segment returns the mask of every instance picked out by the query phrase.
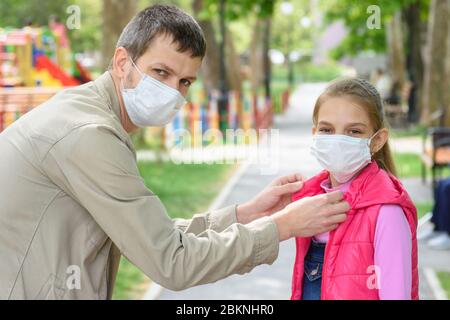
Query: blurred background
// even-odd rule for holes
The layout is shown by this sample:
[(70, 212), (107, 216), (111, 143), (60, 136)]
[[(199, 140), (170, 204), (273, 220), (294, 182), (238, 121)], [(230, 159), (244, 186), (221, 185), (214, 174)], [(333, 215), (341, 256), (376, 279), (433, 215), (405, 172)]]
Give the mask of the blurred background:
[[(239, 169), (237, 164), (215, 163), (180, 164), (169, 161), (171, 148), (184, 144), (197, 149), (207, 145), (216, 151), (224, 148), (257, 144), (261, 129), (278, 128), (289, 135), (290, 125), (301, 127), (310, 132), (310, 113), (314, 100), (329, 81), (340, 76), (356, 76), (368, 79), (375, 85), (384, 100), (386, 116), (390, 124), (396, 162), (400, 176), (417, 205), (423, 231), (420, 235), (422, 244), (423, 280), (434, 284), (422, 289), (426, 298), (447, 298), (450, 293), (450, 224), (447, 218), (435, 220), (437, 215), (450, 216), (450, 205), (437, 203), (436, 191), (449, 174), (450, 156), (450, 0), (351, 1), (347, 0), (178, 0), (166, 1), (132, 0), (1, 0), (0, 5), (0, 133), (22, 115), (40, 104), (65, 87), (83, 84), (96, 78), (105, 71), (113, 54), (118, 37), (126, 24), (138, 11), (153, 4), (173, 4), (194, 15), (204, 31), (207, 43), (207, 53), (200, 71), (200, 79), (191, 88), (187, 104), (173, 122), (164, 128), (141, 129), (132, 136), (138, 151), (139, 168), (146, 183), (163, 201), (172, 217), (190, 217), (187, 213), (205, 210)], [(151, 281), (124, 258), (121, 265), (115, 295), (117, 299), (141, 299), (152, 285)], [(209, 129), (219, 129), (224, 135), (227, 129), (244, 129), (244, 139), (227, 140), (199, 136), (185, 141), (176, 135), (179, 129), (204, 133)], [(306, 148), (294, 141), (287, 150)], [(287, 120), (302, 117), (302, 121), (292, 124)], [(293, 131), (297, 138), (304, 134)], [(450, 200), (450, 187), (445, 192)]]

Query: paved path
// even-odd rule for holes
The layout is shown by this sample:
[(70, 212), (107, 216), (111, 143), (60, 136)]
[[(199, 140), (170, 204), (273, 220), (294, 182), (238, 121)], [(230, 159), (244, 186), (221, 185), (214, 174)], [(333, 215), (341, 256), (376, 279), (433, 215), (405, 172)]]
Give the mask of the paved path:
[[(278, 171), (271, 175), (261, 175), (261, 167), (256, 164), (251, 164), (240, 178), (232, 191), (224, 201), (223, 205), (243, 202), (259, 192), (263, 186), (269, 183), (274, 177), (299, 171), (309, 178), (320, 170), (318, 163), (309, 153), (309, 147), (311, 140), (311, 119), (313, 106), (317, 97), (324, 88), (326, 84), (304, 84), (292, 95), (290, 107), (284, 115), (276, 116), (274, 128), (279, 129), (280, 138), (279, 148)], [(279, 257), (273, 265), (269, 266), (265, 265), (256, 267), (251, 273), (244, 275), (235, 275), (215, 283), (196, 287), (179, 292), (175, 292), (164, 289), (159, 297), (161, 299), (253, 299), (261, 300), (268, 299), (289, 299), (290, 293), (291, 273), (295, 251), (295, 245), (293, 239), (282, 243), (280, 247)], [(429, 251), (426, 247), (420, 246), (420, 265), (430, 267), (450, 265), (446, 255)], [(428, 187), (422, 185), (418, 179), (410, 179), (404, 182), (406, 187), (410, 192), (412, 197), (423, 202), (431, 199), (431, 194)], [(421, 272), (421, 296), (425, 299), (434, 299), (431, 290)]]

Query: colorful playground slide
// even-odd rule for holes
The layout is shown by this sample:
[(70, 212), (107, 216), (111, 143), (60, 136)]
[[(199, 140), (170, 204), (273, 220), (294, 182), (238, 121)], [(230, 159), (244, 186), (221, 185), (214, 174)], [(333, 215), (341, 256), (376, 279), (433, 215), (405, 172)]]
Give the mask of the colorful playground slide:
[(36, 59), (36, 63), (35, 67), (38, 72), (42, 70), (46, 70), (52, 77), (60, 82), (62, 86), (75, 86), (81, 84), (78, 80), (73, 77), (69, 75), (53, 62), (45, 55), (39, 55)]

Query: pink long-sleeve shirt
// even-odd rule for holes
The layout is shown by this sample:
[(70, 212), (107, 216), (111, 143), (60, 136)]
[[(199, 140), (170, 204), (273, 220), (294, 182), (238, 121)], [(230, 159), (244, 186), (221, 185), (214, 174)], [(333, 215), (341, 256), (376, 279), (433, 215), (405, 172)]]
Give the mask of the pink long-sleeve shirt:
[[(376, 268), (378, 282), (379, 296), (381, 300), (411, 300), (412, 276), (412, 252), (411, 233), (409, 225), (405, 215), (402, 209), (399, 205), (391, 205), (387, 204), (381, 206), (376, 226), (374, 244), (374, 260)], [(329, 179), (322, 181), (321, 186), (324, 191), (328, 193), (336, 190), (347, 191), (351, 183), (351, 180), (332, 189)], [(329, 237), (329, 232), (314, 236), (315, 240), (319, 242), (326, 243)]]

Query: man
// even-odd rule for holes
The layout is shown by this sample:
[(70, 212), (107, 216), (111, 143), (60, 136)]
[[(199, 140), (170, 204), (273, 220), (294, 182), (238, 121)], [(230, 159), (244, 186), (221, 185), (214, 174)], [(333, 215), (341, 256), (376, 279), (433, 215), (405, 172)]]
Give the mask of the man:
[(258, 265), (271, 263), (277, 258), (279, 242), (295, 236), (307, 236), (333, 229), (346, 218), (348, 204), (341, 200), (343, 194), (337, 193), (307, 199), (290, 204), (290, 194), (302, 186), (301, 176), (295, 174), (277, 180), (253, 199), (246, 203), (194, 216), (192, 220), (171, 220), (157, 196), (147, 189), (138, 171), (135, 153), (129, 134), (139, 126), (162, 126), (168, 123), (181, 105), (190, 85), (195, 79), (205, 52), (205, 42), (201, 29), (192, 17), (172, 6), (153, 6), (139, 13), (125, 28), (120, 38), (109, 70), (96, 80), (82, 86), (65, 90), (18, 120), (0, 135), (0, 299), (106, 299), (111, 298), (120, 256), (124, 255), (154, 281), (173, 290), (216, 281), (231, 274), (248, 272)]

